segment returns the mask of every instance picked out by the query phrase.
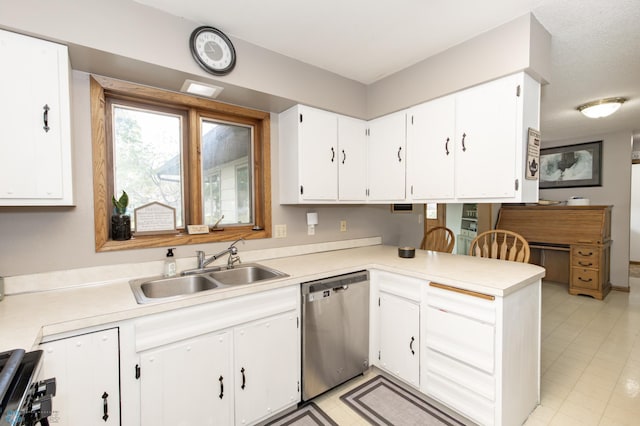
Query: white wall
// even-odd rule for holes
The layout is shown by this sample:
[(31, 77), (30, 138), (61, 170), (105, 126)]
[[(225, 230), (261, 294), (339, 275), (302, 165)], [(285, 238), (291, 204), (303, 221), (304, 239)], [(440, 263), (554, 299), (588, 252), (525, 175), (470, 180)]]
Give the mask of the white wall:
[(564, 201), (573, 196), (579, 196), (589, 198), (592, 205), (612, 205), (612, 238), (613, 242), (611, 248), (611, 282), (613, 286), (624, 287), (629, 287), (628, 271), (630, 239), (631, 161), (632, 135), (627, 132), (595, 136), (588, 138), (551, 141), (542, 140), (542, 148), (547, 148), (603, 140), (602, 159), (602, 187), (566, 188), (540, 190), (540, 199)]
[(640, 164), (633, 164), (632, 167), (631, 199), (630, 214), (630, 260), (636, 262), (640, 262)]
[[(154, 248), (101, 253), (95, 253), (94, 241), (91, 135), (88, 74), (75, 71), (72, 75), (72, 133), (74, 145), (74, 176), (76, 200), (76, 208), (0, 208), (0, 276), (9, 276), (103, 265), (133, 263), (164, 259), (166, 248)], [(271, 153), (272, 161), (272, 214), (273, 224), (287, 224), (288, 237), (281, 239), (250, 240), (240, 247), (240, 252), (247, 250), (376, 236), (381, 236), (385, 244), (418, 246), (421, 240), (422, 226), (418, 221), (419, 210), (411, 214), (391, 214), (389, 205), (373, 206), (280, 206), (278, 200), (278, 115), (272, 115)], [(195, 256), (195, 250), (204, 250), (210, 254), (226, 247), (228, 243), (185, 246), (179, 246), (175, 252), (177, 258)], [(319, 223), (314, 236), (307, 236), (306, 212), (309, 208), (319, 213)], [(339, 220), (347, 220), (348, 232), (339, 232)]]

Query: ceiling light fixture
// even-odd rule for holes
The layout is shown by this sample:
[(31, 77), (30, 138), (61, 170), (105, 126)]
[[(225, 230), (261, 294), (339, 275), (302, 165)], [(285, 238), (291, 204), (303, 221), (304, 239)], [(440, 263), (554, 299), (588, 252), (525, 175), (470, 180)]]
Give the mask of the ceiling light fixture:
[(223, 88), (221, 87), (208, 84), (187, 79), (181, 87), (181, 91), (192, 94), (211, 98), (215, 98), (222, 92)]
[(616, 112), (627, 99), (622, 97), (615, 97), (589, 102), (577, 107), (576, 109), (589, 118), (597, 118), (606, 117)]

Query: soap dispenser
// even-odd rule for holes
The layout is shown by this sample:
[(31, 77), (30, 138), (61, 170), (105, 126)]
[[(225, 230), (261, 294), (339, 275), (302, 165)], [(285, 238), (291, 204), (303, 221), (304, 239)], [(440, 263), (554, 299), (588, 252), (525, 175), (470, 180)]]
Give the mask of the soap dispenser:
[(166, 259), (164, 265), (164, 276), (169, 277), (175, 276), (177, 272), (176, 262), (174, 258), (174, 255), (173, 250), (175, 250), (175, 248), (168, 248), (167, 250)]

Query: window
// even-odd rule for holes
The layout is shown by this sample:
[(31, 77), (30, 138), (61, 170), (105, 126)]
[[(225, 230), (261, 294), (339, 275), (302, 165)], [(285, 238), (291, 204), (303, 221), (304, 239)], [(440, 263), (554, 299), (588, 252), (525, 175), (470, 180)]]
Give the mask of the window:
[[(94, 218), (97, 251), (103, 251), (233, 240), (239, 238), (266, 238), (271, 236), (270, 187), (269, 114), (186, 95), (96, 76), (91, 77), (91, 103), (94, 168)], [(121, 194), (124, 189), (129, 196), (129, 212), (134, 227), (134, 209), (154, 201), (173, 207), (176, 211), (176, 227), (181, 234), (140, 235), (126, 241), (110, 241), (109, 234), (112, 195)], [(185, 230), (188, 224), (216, 225), (216, 232), (189, 236)]]

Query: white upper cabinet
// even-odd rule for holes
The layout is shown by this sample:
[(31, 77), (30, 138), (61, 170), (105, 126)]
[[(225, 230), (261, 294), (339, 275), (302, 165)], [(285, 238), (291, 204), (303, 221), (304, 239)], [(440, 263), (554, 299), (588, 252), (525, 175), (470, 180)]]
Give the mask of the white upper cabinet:
[(36, 206), (73, 205), (69, 92), (69, 63), (67, 47), (57, 44), (0, 30), (0, 54), (4, 64), (0, 69), (0, 114), (3, 123), (0, 127), (0, 206)]
[(407, 161), (407, 182), (408, 198), (419, 201), (431, 199), (448, 200), (455, 198), (454, 190), (455, 128), (455, 96), (451, 95), (416, 106), (407, 112), (407, 150), (409, 154)]
[(338, 181), (338, 124), (337, 115), (329, 112), (301, 105), (297, 105), (284, 112), (280, 116), (280, 189), (281, 203), (293, 203), (317, 201), (337, 201)]
[(366, 170), (367, 164), (366, 137), (366, 131), (367, 127), (365, 121), (344, 116), (338, 115), (338, 145), (339, 149), (338, 164), (338, 196), (340, 201), (356, 201), (363, 202), (366, 200), (367, 178)]
[[(540, 85), (523, 71), (400, 111), (369, 121), (366, 144), (359, 132), (364, 122), (358, 119), (351, 123), (346, 117), (302, 106), (294, 107), (280, 115), (280, 142), (281, 204), (312, 202), (356, 202), (379, 203), (402, 202), (538, 202), (538, 179), (527, 179), (528, 129), (539, 130)], [(361, 198), (364, 169), (366, 169), (366, 199)], [(357, 140), (355, 147), (348, 145)], [(366, 158), (366, 165), (360, 162)]]
[(516, 172), (516, 147), (523, 139), (518, 133), (518, 104), (521, 103), (522, 79), (517, 76), (512, 76), (481, 85), (459, 93), (456, 98), (456, 146), (455, 191), (458, 198), (514, 198), (519, 184)]
[(538, 181), (526, 179), (527, 149), (528, 128), (539, 129), (539, 111), (540, 85), (524, 73), (518, 73), (416, 106), (408, 111), (408, 126), (407, 137), (409, 161), (407, 179), (409, 195), (412, 201), (429, 202), (538, 202)]
[(405, 110), (375, 119), (369, 122), (368, 159), (368, 201), (405, 201), (405, 175), (407, 158), (406, 141), (406, 117)]
[(280, 114), (279, 124), (280, 130), (280, 203), (285, 204), (308, 203), (323, 203), (340, 201), (361, 202), (366, 201), (366, 122), (364, 121), (301, 105), (297, 105)]

